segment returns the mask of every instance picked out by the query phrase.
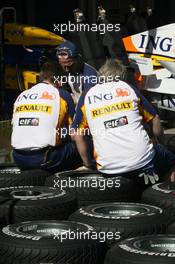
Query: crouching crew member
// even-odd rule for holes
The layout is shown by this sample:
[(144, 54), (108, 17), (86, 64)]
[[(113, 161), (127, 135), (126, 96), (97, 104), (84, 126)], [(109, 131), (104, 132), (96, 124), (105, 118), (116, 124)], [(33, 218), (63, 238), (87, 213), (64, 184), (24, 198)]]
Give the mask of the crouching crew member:
[(14, 108), (12, 122), (13, 129), (12, 134), (12, 142), (14, 162), (22, 169), (43, 169), (53, 172), (74, 169), (81, 165), (81, 159), (75, 145), (71, 140), (69, 134), (69, 127), (72, 122), (75, 110), (73, 101), (70, 94), (66, 91), (59, 88), (59, 82), (54, 83), (54, 76), (58, 76), (59, 73), (56, 65), (52, 63), (45, 63), (41, 71), (40, 77), (42, 81), (31, 88), (31, 89), (23, 91), (18, 97), (14, 104)]
[(143, 125), (144, 122), (151, 125), (153, 134), (158, 138), (162, 135), (162, 130), (159, 117), (154, 109), (151, 105), (136, 88), (123, 81), (126, 75), (125, 68), (120, 61), (110, 59), (101, 67), (99, 79), (103, 79), (103, 83), (96, 85), (85, 92), (81, 96), (78, 104), (74, 121), (72, 126), (76, 131), (72, 138), (76, 141), (77, 147), (82, 158), (85, 166), (89, 168), (94, 168), (94, 164), (88, 152), (88, 146), (84, 139), (84, 130), (89, 129), (92, 135), (94, 146), (94, 154), (97, 169), (103, 173), (114, 175), (121, 175), (132, 178), (137, 179), (144, 184), (152, 183), (153, 184), (167, 173), (169, 173), (169, 178), (174, 182), (175, 170), (175, 156), (159, 143), (154, 145)]

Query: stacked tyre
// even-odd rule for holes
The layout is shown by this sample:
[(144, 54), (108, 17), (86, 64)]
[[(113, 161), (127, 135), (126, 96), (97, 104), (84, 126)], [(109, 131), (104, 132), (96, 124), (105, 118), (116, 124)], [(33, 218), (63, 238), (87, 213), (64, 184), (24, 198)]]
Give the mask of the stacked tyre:
[(157, 207), (144, 204), (132, 203), (108, 203), (102, 204), (90, 205), (82, 208), (72, 214), (69, 218), (71, 221), (75, 221), (90, 225), (95, 228), (97, 232), (103, 234), (105, 240), (109, 246), (124, 239), (129, 237), (133, 237), (141, 235), (151, 234), (164, 233), (166, 229), (167, 216), (164, 214), (163, 210)]
[(75, 211), (77, 207), (76, 199), (70, 194), (63, 191), (59, 191), (58, 189), (41, 186), (34, 186), (36, 187), (28, 186), (19, 186), (17, 187), (8, 187), (0, 189), (0, 218), (4, 221), (2, 221), (4, 225), (7, 224), (20, 223), (18, 222), (37, 220), (57, 220), (67, 219), (69, 215)]
[(67, 191), (71, 193), (76, 196), (79, 207), (94, 204), (109, 202), (134, 202), (139, 200), (139, 191), (135, 185), (132, 180), (122, 177), (114, 177), (116, 176), (108, 177), (96, 171), (95, 172), (91, 171), (69, 171), (67, 172), (62, 172), (48, 177), (46, 181), (46, 185), (51, 187), (55, 187), (59, 189)]
[[(105, 264), (136, 264), (141, 262), (147, 264), (149, 260), (155, 260), (154, 263), (159, 259), (162, 264), (165, 259), (168, 263), (172, 263), (170, 259), (170, 254), (173, 254), (173, 245), (175, 238), (170, 235), (161, 235), (166, 232), (169, 214), (169, 211), (155, 205), (151, 205), (138, 203), (140, 192), (131, 180), (122, 177), (108, 176), (92, 171), (74, 171), (64, 172), (53, 175), (48, 174), (42, 171), (28, 171), (22, 172), (16, 167), (9, 164), (9, 168), (1, 166), (0, 171), (0, 219), (3, 219), (2, 230), (0, 230), (0, 264), (52, 264), (103, 264), (105, 259)], [(163, 240), (165, 245), (165, 251), (163, 251)], [(107, 249), (109, 253), (105, 256)], [(156, 234), (162, 234), (157, 237)], [(145, 199), (146, 203), (150, 203)], [(170, 246), (168, 250), (168, 242)]]
[[(37, 185), (44, 182), (46, 177), (41, 177), (42, 181), (38, 181), (39, 178), (33, 170), (33, 175), (28, 172), (24, 173), (14, 166), (6, 168), (2, 168), (1, 178), (3, 183), (4, 188), (0, 188), (0, 218), (3, 219), (3, 227), (0, 233), (0, 263), (12, 264), (30, 264), (53, 263), (92, 264), (99, 264), (103, 263), (106, 251), (106, 245), (100, 241), (98, 237), (95, 239), (91, 237), (95, 233), (95, 229), (89, 225), (67, 221), (68, 216), (77, 210), (77, 202), (74, 194), (57, 188)], [(31, 184), (34, 179), (36, 186), (20, 186), (20, 183), (26, 183), (26, 174), (27, 176), (27, 182)], [(72, 237), (65, 237), (69, 231)], [(82, 240), (82, 233), (84, 235)], [(6, 181), (4, 181), (6, 175)]]
[(104, 264), (141, 264), (148, 264), (152, 263), (157, 264), (171, 264), (175, 263), (175, 235), (155, 235), (157, 236), (151, 235), (153, 236), (144, 236), (128, 239), (123, 241), (109, 250), (107, 253)]
[(170, 182), (162, 182), (164, 183), (159, 183), (152, 186), (147, 189), (143, 192), (142, 199), (143, 202), (153, 205), (158, 206), (166, 211), (166, 215), (167, 213), (169, 217), (168, 222), (170, 223), (175, 220), (175, 184)]
[(19, 186), (44, 186), (46, 178), (51, 175), (47, 172), (42, 170), (31, 170), (21, 171), (15, 164), (11, 163), (7, 164), (0, 164), (0, 188), (6, 187)]
[[(5, 164), (0, 164), (0, 189), (3, 188), (22, 186), (20, 187), (22, 190), (23, 186), (44, 186), (46, 178), (50, 176), (50, 173), (47, 172), (42, 170), (30, 170), (22, 171), (13, 163), (9, 163)], [(7, 197), (1, 196), (0, 198), (0, 202), (1, 210), (3, 207), (3, 209), (0, 213), (0, 226), (2, 226), (7, 223), (6, 218), (10, 218), (12, 217), (12, 213), (11, 212), (13, 207), (16, 200), (11, 197), (10, 199), (8, 194)], [(8, 199), (8, 204), (11, 204), (11, 209), (9, 210), (7, 205), (7, 201)], [(4, 211), (7, 213), (5, 218), (4, 218)]]
[[(79, 223), (60, 221), (34, 221), (30, 222), (10, 225), (0, 230), (0, 264), (41, 264), (46, 263), (51, 264), (65, 264), (69, 263), (74, 264), (103, 264), (106, 249), (105, 245), (98, 240), (91, 239), (91, 236), (94, 232), (92, 227)], [(83, 234), (88, 234), (82, 240), (79, 236)], [(72, 241), (71, 237), (72, 233), (77, 235)]]

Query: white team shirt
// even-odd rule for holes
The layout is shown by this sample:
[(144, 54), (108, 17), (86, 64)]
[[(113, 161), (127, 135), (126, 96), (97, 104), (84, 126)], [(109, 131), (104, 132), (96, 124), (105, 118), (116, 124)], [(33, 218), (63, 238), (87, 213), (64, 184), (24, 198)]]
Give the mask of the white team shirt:
[(25, 91), (20, 94), (14, 104), (14, 108), (12, 122), (13, 127), (12, 136), (12, 145), (15, 149), (32, 148), (42, 148), (48, 146), (54, 146), (56, 141), (56, 137), (58, 120), (60, 111), (60, 97), (59, 92), (56, 88), (49, 84), (43, 83), (39, 83), (34, 86), (30, 89)]
[[(140, 113), (139, 104), (140, 99), (135, 92), (127, 83), (120, 81), (116, 82), (110, 82), (102, 84), (98, 84), (91, 88), (86, 94), (84, 100), (84, 111), (82, 121), (82, 123), (76, 123), (76, 120), (81, 120), (81, 118), (76, 118), (73, 127), (83, 127), (83, 124), (87, 122), (93, 138), (96, 159), (99, 171), (109, 174), (115, 174), (123, 173), (138, 169), (146, 165), (153, 159), (155, 152), (149, 137), (142, 124), (143, 117)], [(79, 115), (80, 110), (83, 109), (82, 104), (77, 110), (77, 115)]]

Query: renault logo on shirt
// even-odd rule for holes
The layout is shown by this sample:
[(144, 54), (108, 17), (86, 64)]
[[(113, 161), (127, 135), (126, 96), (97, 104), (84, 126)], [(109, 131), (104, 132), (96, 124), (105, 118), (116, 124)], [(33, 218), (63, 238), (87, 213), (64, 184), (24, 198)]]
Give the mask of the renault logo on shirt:
[(24, 112), (42, 112), (47, 114), (51, 114), (52, 112), (52, 106), (41, 104), (25, 104), (23, 105), (17, 106), (15, 109), (15, 113)]
[(133, 103), (130, 99), (130, 101), (121, 102), (105, 106), (91, 110), (91, 114), (93, 119), (100, 117), (100, 116), (109, 115), (116, 112), (123, 111), (133, 110)]

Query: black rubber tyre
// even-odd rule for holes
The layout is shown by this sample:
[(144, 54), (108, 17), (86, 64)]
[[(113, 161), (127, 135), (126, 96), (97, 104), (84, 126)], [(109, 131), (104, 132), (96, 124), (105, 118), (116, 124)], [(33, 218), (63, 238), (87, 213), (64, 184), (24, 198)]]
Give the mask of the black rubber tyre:
[(107, 253), (104, 264), (152, 264), (150, 263), (157, 264), (175, 264), (175, 235), (158, 235), (156, 236), (143, 236), (125, 240), (120, 243), (109, 250)]
[[(83, 224), (64, 221), (40, 221), (38, 222), (30, 222), (17, 224), (8, 226), (0, 230), (0, 264), (64, 264), (101, 264), (104, 262), (104, 258), (106, 251), (106, 246), (97, 240), (89, 239), (86, 236), (85, 239), (78, 238), (80, 233), (84, 234), (94, 232), (92, 227)], [(69, 231), (67, 238), (62, 234)], [(77, 239), (69, 239), (69, 237), (73, 237), (75, 234)]]
[(166, 210), (167, 215), (169, 215), (169, 222), (172, 222), (175, 218), (175, 184), (173, 183), (163, 182), (165, 183), (159, 183), (152, 186), (145, 190), (142, 195), (142, 201), (146, 203), (158, 206)]
[(79, 207), (84, 206), (91, 204), (95, 204), (105, 202), (128, 202), (126, 201), (134, 202), (138, 200), (137, 191), (136, 187), (133, 182), (133, 181), (126, 178), (120, 177), (107, 177), (100, 173), (96, 171), (95, 172), (91, 171), (69, 171), (67, 172), (63, 172), (53, 175), (46, 179), (46, 186), (50, 186), (66, 190), (75, 194), (78, 202)]
[(30, 170), (22, 171), (14, 164), (9, 164), (11, 163), (7, 164), (0, 164), (0, 188), (14, 186), (20, 186), (24, 185), (31, 186), (44, 186), (46, 177), (50, 176), (50, 173), (47, 172), (42, 170)]
[(172, 223), (168, 226), (167, 231), (166, 233), (169, 234), (174, 234), (175, 236), (175, 222)]
[(42, 220), (48, 220), (67, 219), (69, 215), (75, 211), (77, 207), (76, 200), (71, 194), (59, 190), (54, 188), (44, 187), (31, 187), (19, 186), (17, 187), (8, 187), (0, 189), (0, 219), (3, 219), (3, 223), (6, 224), (18, 223), (23, 221)]
[[(164, 214), (162, 209), (152, 206), (144, 204), (128, 203), (108, 203), (104, 204), (91, 205), (86, 207), (81, 208), (69, 217), (70, 220), (84, 223), (89, 224), (94, 227), (95, 227), (98, 232), (104, 232), (108, 235), (105, 236), (109, 246), (114, 243), (126, 238), (140, 235), (151, 234), (155, 234), (165, 232), (166, 228), (165, 225), (167, 218)], [(113, 233), (112, 239), (107, 237), (109, 237), (108, 232)]]

